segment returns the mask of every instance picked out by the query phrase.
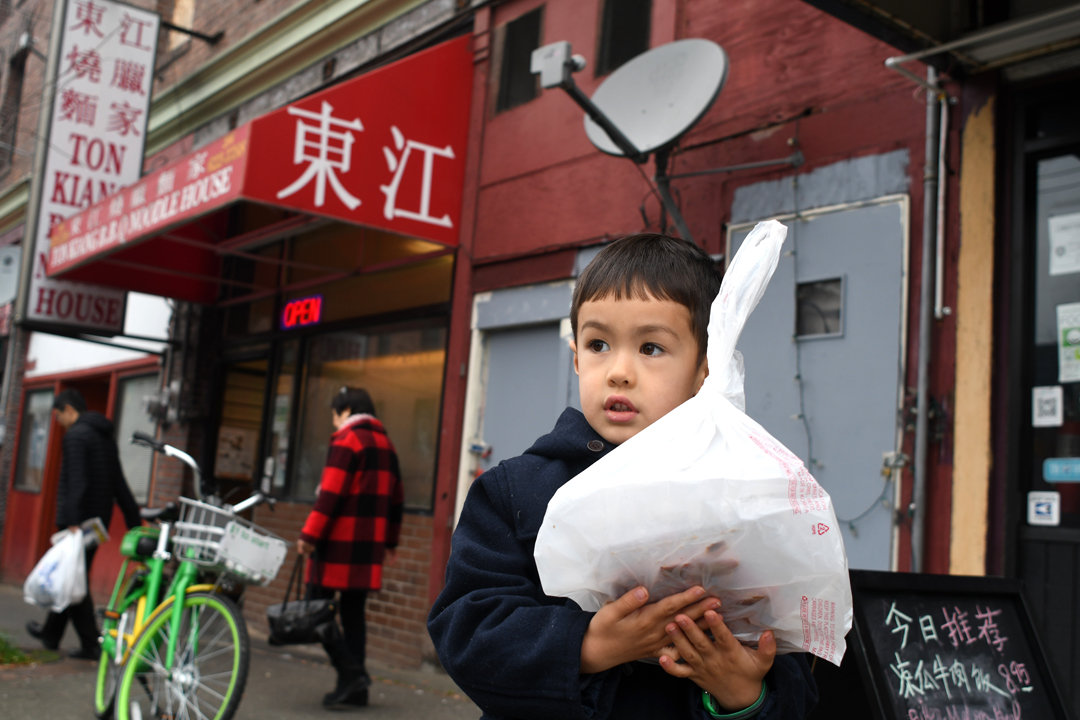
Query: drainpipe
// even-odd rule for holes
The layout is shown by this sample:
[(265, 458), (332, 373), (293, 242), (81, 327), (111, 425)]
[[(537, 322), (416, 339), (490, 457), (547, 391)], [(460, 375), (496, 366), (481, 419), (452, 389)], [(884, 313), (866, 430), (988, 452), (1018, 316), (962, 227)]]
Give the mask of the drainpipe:
[[(931, 355), (931, 334), (934, 311), (934, 269), (937, 223), (938, 154), (940, 143), (939, 93), (928, 91), (926, 99), (926, 127), (924, 172), (922, 253), (919, 317), (919, 332), (917, 366), (917, 394), (913, 497), (909, 512), (912, 518), (911, 533), (911, 568), (913, 572), (922, 572), (924, 565), (928, 438), (930, 396), (929, 391), (929, 366)], [(927, 85), (936, 89), (937, 77), (934, 67), (927, 67)]]

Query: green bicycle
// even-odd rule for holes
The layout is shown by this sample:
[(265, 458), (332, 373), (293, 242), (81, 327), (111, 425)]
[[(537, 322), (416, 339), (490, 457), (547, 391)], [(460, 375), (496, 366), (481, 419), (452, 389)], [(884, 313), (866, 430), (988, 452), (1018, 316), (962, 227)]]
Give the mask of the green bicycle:
[[(160, 508), (142, 510), (143, 519), (159, 521), (157, 527), (138, 527), (125, 534), (120, 551), (125, 558), (104, 615), (100, 657), (95, 692), (95, 713), (99, 719), (114, 716), (120, 720), (168, 719), (227, 720), (235, 713), (247, 680), (250, 649), (246, 625), (235, 602), (223, 594), (241, 583), (268, 584), (276, 575), (285, 557), (285, 541), (237, 515), (270, 499), (260, 492), (234, 506), (223, 505), (213, 496), (204, 499), (200, 469), (190, 455), (139, 432), (131, 440), (186, 463), (193, 470), (198, 500), (184, 498)], [(172, 560), (178, 561), (170, 580), (165, 573)], [(140, 568), (127, 578), (128, 566), (137, 562)]]

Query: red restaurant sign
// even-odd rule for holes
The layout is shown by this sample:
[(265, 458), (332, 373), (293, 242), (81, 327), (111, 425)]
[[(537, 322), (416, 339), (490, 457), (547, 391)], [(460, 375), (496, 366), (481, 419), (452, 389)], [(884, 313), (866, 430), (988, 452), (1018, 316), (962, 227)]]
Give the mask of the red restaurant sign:
[[(163, 168), (58, 225), (52, 233), (48, 275), (55, 276), (123, 249), (125, 245), (151, 238), (227, 204), (241, 199), (277, 206), (455, 246), (458, 238), (472, 81), (470, 38), (466, 35), (311, 96), (242, 126), (223, 138)], [(170, 258), (162, 256), (156, 261), (165, 266)]]

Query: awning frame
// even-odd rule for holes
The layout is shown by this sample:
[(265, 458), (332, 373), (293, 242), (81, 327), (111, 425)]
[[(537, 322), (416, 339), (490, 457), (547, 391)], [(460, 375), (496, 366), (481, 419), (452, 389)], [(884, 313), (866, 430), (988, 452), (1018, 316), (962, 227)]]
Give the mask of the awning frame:
[(998, 41), (1014, 36), (1022, 36), (1024, 32), (1041, 25), (1049, 25), (1071, 19), (1080, 20), (1080, 3), (1028, 18), (1002, 24), (929, 48), (904, 55), (891, 57), (884, 62), (887, 67), (901, 74), (930, 92), (941, 95), (943, 91), (923, 78), (902, 66), (909, 61), (920, 60), (948, 52), (977, 73), (1001, 67), (1080, 45), (1080, 36), (1008, 54), (987, 62), (980, 61), (968, 54), (958, 52), (959, 49), (976, 47), (991, 40)]

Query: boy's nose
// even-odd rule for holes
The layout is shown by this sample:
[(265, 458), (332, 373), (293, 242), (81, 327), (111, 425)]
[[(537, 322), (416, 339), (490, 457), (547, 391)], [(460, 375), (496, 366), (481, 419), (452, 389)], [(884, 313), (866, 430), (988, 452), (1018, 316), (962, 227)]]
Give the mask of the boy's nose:
[(631, 385), (634, 379), (633, 364), (631, 359), (626, 357), (620, 353), (613, 360), (608, 376), (609, 382), (614, 385), (619, 386)]

